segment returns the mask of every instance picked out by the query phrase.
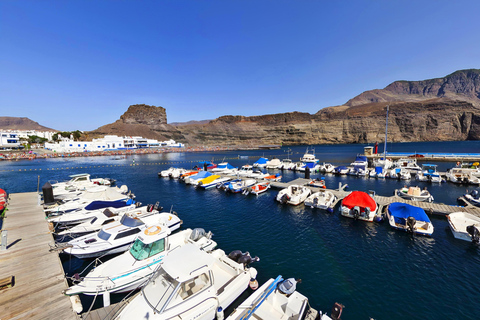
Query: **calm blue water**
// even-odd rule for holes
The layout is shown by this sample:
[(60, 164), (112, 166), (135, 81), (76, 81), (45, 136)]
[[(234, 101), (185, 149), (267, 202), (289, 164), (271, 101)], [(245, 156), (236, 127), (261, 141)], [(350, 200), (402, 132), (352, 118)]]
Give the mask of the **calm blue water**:
[[(115, 178), (118, 185), (126, 184), (143, 204), (159, 202), (166, 209), (173, 208), (184, 221), (184, 228), (202, 227), (213, 232), (219, 248), (227, 252), (237, 249), (259, 256), (261, 260), (253, 265), (259, 272), (258, 279), (260, 283), (279, 274), (302, 279), (302, 283), (297, 286), (298, 290), (309, 297), (311, 306), (329, 312), (334, 302), (338, 301), (347, 306), (341, 319), (479, 319), (480, 306), (477, 302), (480, 297), (480, 249), (470, 243), (454, 239), (444, 217), (432, 217), (435, 230), (432, 238), (415, 237), (390, 229), (388, 223), (366, 223), (341, 217), (338, 212), (330, 213), (300, 206), (294, 207), (281, 205), (274, 201), (276, 189), (257, 197), (223, 193), (218, 190), (197, 190), (178, 181), (158, 178), (157, 173), (173, 165), (190, 168), (200, 160), (228, 161), (235, 166), (254, 163), (261, 155), (287, 157), (286, 147), (280, 150), (239, 151), (211, 153), (178, 153), (136, 156), (121, 160), (105, 157), (0, 162), (0, 187), (10, 192), (28, 192), (37, 190), (37, 180), (40, 175), (40, 188), (48, 180), (66, 180), (70, 174), (88, 172), (93, 176)], [(412, 143), (388, 144), (388, 151), (459, 152), (479, 153), (480, 141), (470, 142)], [(374, 190), (381, 195), (390, 195), (406, 182), (348, 177), (326, 176), (327, 187), (336, 188), (339, 182), (348, 184), (350, 190)], [(354, 160), (357, 153), (362, 153), (364, 145), (314, 146), (319, 161), (331, 162), (337, 165), (348, 164)], [(455, 205), (458, 197), (465, 193), (466, 187), (450, 184), (432, 185), (411, 180), (413, 185), (427, 186), (437, 201)], [(64, 266), (72, 274), (84, 268), (86, 264), (80, 260), (65, 260)], [(303, 155), (306, 147), (290, 147), (293, 153), (290, 157), (296, 161)], [(283, 172), (285, 182), (304, 175), (291, 172)], [(444, 171), (454, 164), (439, 162), (439, 170)], [(231, 159), (245, 154), (249, 159)]]

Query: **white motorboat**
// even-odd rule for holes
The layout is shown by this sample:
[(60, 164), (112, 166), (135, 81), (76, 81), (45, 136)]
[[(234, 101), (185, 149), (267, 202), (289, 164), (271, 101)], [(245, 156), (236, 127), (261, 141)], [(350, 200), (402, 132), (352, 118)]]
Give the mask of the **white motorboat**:
[[(283, 280), (282, 276), (279, 276), (275, 279), (271, 278), (259, 288), (233, 311), (225, 320), (242, 320), (255, 319), (259, 320), (288, 319), (294, 320), (307, 319), (329, 320), (333, 319), (326, 314), (320, 313), (316, 310), (310, 307), (307, 297), (296, 291), (297, 280), (293, 278)], [(341, 311), (335, 315), (335, 319), (340, 319)]]
[[(480, 193), (476, 190), (472, 190), (470, 193), (467, 193), (462, 196), (471, 204), (480, 207)], [(468, 192), (468, 190), (466, 191)]]
[(57, 233), (55, 233), (59, 236), (67, 235), (71, 236), (91, 233), (99, 231), (102, 227), (112, 222), (121, 220), (122, 216), (126, 214), (133, 218), (141, 218), (149, 216), (155, 214), (159, 213), (163, 208), (159, 206), (158, 202), (154, 205), (150, 204), (146, 206), (140, 207), (134, 207), (127, 211), (121, 212), (115, 211), (108, 209), (103, 210), (100, 214), (97, 214), (91, 219)]
[(307, 162), (314, 163), (318, 163), (319, 159), (316, 158), (315, 153), (315, 149), (313, 148), (309, 149), (307, 146), (307, 149), (304, 155), (300, 158), (300, 162), (309, 163)]
[(335, 167), (334, 171), (336, 175), (337, 174), (344, 175), (349, 174), (347, 173), (351, 170), (348, 167), (344, 166), (337, 166), (339, 167)]
[(394, 164), (391, 160), (387, 158), (388, 159), (382, 158), (377, 158), (379, 159), (374, 159), (372, 164), (374, 168), (375, 167), (381, 167), (387, 170), (394, 166)]
[(321, 165), (320, 166), (319, 171), (322, 172), (329, 173), (333, 173), (335, 169), (335, 165), (334, 167), (331, 163), (325, 163), (325, 162)]
[(186, 244), (172, 252), (164, 258), (163, 264), (142, 290), (140, 294), (130, 301), (115, 319), (136, 319), (145, 318), (150, 320), (183, 319), (208, 320), (223, 318), (223, 309), (227, 308), (248, 286), (251, 279), (256, 279), (257, 271), (253, 268), (247, 267), (240, 257), (233, 261), (234, 255), (227, 256), (224, 251), (217, 249), (210, 253), (204, 251), (192, 244)]
[(170, 177), (170, 176), (173, 172), (173, 171), (177, 169), (176, 167), (171, 167), (167, 169), (160, 172), (159, 175), (161, 177), (165, 177), (163, 178), (169, 177)]
[(347, 174), (349, 175), (358, 176), (367, 176), (369, 175), (369, 171), (366, 166), (361, 165), (357, 165), (352, 168), (350, 168)]
[(360, 191), (353, 191), (343, 199), (341, 205), (340, 209), (341, 215), (347, 217), (360, 220), (368, 221), (370, 222), (374, 220), (377, 214), (378, 206), (374, 199), (368, 194), (364, 192)]
[(355, 161), (350, 164), (352, 167), (356, 167), (356, 166), (368, 168), (368, 160), (366, 156), (362, 156), (358, 155), (357, 156), (355, 160)]
[(387, 177), (392, 179), (409, 180), (411, 179), (411, 175), (410, 172), (403, 168), (395, 168), (388, 170), (386, 175)]
[(237, 168), (234, 167), (227, 162), (222, 162), (217, 165), (217, 167), (210, 170), (212, 173), (219, 174), (229, 174), (237, 171)]
[(395, 160), (394, 166), (397, 168), (405, 169), (406, 170), (411, 174), (416, 174), (421, 171), (422, 171), (422, 168), (417, 164), (417, 160), (414, 158), (409, 159), (407, 158), (403, 158), (396, 161)]
[(328, 191), (321, 191), (311, 194), (305, 201), (305, 206), (309, 206), (313, 208), (317, 208), (325, 210), (327, 210), (333, 206), (331, 205), (335, 202), (336, 198), (336, 197), (332, 192)]
[(293, 205), (299, 205), (299, 204), (304, 202), (309, 195), (311, 194), (311, 190), (307, 187), (298, 185), (291, 185), (286, 188), (281, 190), (280, 190), (275, 199), (281, 203), (287, 203)]
[[(107, 202), (116, 201), (127, 201), (134, 198), (134, 194), (128, 193), (128, 189), (125, 185), (120, 188), (116, 187), (103, 187), (91, 188), (83, 192), (75, 198), (60, 201), (53, 204), (44, 204), (44, 212), (48, 215), (56, 214), (57, 215), (73, 211), (84, 208), (95, 201), (103, 201)], [(106, 206), (102, 208), (108, 207)]]
[(128, 249), (131, 244), (139, 234), (146, 231), (151, 232), (157, 232), (160, 225), (165, 225), (172, 231), (178, 229), (182, 223), (176, 214), (165, 212), (138, 219), (127, 215), (123, 215), (120, 221), (112, 222), (102, 227), (100, 231), (96, 233), (83, 236), (72, 240), (67, 243), (66, 247), (63, 251), (68, 254), (81, 258), (89, 258), (98, 257), (103, 255), (119, 253)]
[[(223, 177), (219, 176), (214, 179), (213, 178), (209, 181), (200, 181), (197, 186), (202, 188), (207, 189), (213, 188), (219, 185), (221, 185), (233, 179), (230, 177)], [(214, 176), (210, 176), (209, 178), (213, 177)]]
[(418, 207), (403, 203), (398, 202), (394, 202), (389, 205), (387, 211), (387, 216), (389, 223), (392, 228), (403, 230), (413, 234), (425, 235), (429, 236), (433, 234), (434, 228), (429, 218), (423, 209)]
[(446, 180), (457, 184), (470, 184), (479, 185), (480, 183), (480, 179), (474, 175), (472, 169), (456, 168), (452, 168), (446, 171)]
[(402, 198), (413, 201), (418, 201), (433, 202), (434, 200), (433, 196), (429, 193), (429, 192), (425, 187), (422, 191), (418, 186), (405, 187), (407, 186), (397, 190), (397, 195)]
[(265, 168), (268, 169), (278, 169), (279, 167), (282, 163), (279, 158), (274, 158), (268, 161), (267, 162)]
[(295, 168), (295, 163), (293, 163), (291, 159), (283, 159), (280, 166), (279, 165), (279, 169), (284, 170), (293, 170), (294, 166)]
[(239, 179), (231, 182), (226, 185), (226, 191), (232, 192), (233, 193), (237, 193), (242, 192), (250, 187), (251, 187), (257, 183), (256, 180), (252, 179), (248, 179), (244, 180)]
[(63, 182), (49, 181), (53, 189), (54, 196), (62, 195), (63, 194), (67, 194), (78, 191), (82, 191), (95, 186), (99, 185), (110, 186), (114, 181), (113, 179), (103, 178), (97, 178), (91, 179), (90, 174), (86, 173), (76, 174), (68, 176), (71, 178), (69, 181)]
[(267, 164), (268, 160), (268, 158), (262, 157), (260, 157), (257, 161), (253, 163), (253, 167), (258, 168), (265, 168)]
[(437, 171), (436, 166), (437, 168), (437, 165), (429, 164), (423, 164), (422, 167), (422, 171), (418, 172), (416, 175), (416, 179), (420, 181), (437, 182), (439, 183), (444, 181), (440, 175)]
[(470, 241), (474, 243), (479, 243), (480, 239), (480, 218), (471, 214), (464, 212), (455, 212), (448, 215), (447, 216), (450, 228), (455, 238), (461, 240)]
[(63, 228), (89, 221), (95, 218), (100, 218), (105, 217), (112, 218), (115, 216), (121, 215), (132, 210), (135, 210), (137, 206), (134, 201), (128, 200), (130, 201), (95, 201), (86, 206), (85, 208), (72, 211), (64, 214), (48, 217), (47, 221), (54, 224), (56, 226)]
[(309, 172), (318, 172), (320, 168), (320, 165), (314, 162), (305, 162), (297, 169), (296, 170), (301, 172), (305, 172), (307, 168), (311, 171)]
[[(164, 258), (172, 251), (187, 244), (192, 244), (207, 252), (213, 251), (217, 244), (211, 238), (211, 232), (207, 233), (202, 229), (187, 229), (171, 235), (169, 228), (160, 225), (156, 232), (148, 232), (146, 230), (138, 236), (129, 250), (97, 266), (84, 277), (81, 277), (74, 281), (74, 285), (68, 288), (64, 293), (67, 295), (83, 294), (88, 295), (101, 295), (119, 292), (126, 292), (138, 289), (144, 286), (150, 277), (158, 268), (162, 263)], [(108, 295), (105, 300), (109, 302)]]
[(250, 176), (253, 172), (253, 166), (251, 165), (245, 165), (240, 168), (240, 170), (235, 174), (238, 176), (242, 177), (246, 177)]

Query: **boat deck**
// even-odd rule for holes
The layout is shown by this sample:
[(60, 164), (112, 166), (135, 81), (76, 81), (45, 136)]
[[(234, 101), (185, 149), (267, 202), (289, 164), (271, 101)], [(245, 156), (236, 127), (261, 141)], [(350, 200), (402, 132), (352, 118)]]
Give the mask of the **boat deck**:
[(8, 239), (7, 249), (0, 252), (0, 277), (14, 276), (14, 286), (0, 291), (1, 319), (79, 319), (78, 315), (74, 312), (69, 298), (61, 292), (68, 287), (64, 275), (64, 271), (57, 253), (49, 251), (49, 243), (53, 243), (53, 238), (47, 224), (43, 210), (38, 204), (38, 196), (36, 192), (24, 193), (11, 194), (7, 212), (3, 224), (3, 230), (8, 230)]

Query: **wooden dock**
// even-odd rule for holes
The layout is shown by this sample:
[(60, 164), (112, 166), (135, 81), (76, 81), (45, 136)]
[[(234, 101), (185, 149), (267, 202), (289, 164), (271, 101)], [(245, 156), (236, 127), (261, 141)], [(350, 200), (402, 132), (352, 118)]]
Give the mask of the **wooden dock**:
[[(464, 207), (460, 206), (455, 206), (439, 203), (431, 202), (433, 203), (407, 200), (399, 197), (397, 195), (385, 197), (385, 196), (374, 195), (374, 200), (378, 203), (380, 207), (385, 207), (394, 202), (400, 202), (405, 203), (422, 208), (429, 214), (434, 214), (443, 216), (455, 212), (466, 212), (476, 216), (480, 217), (480, 208), (470, 205)], [(294, 184), (306, 186), (310, 180), (310, 179), (299, 178), (289, 182), (272, 182), (271, 184), (272, 188), (282, 189)], [(334, 206), (346, 196), (349, 192), (339, 189), (322, 189), (315, 187), (308, 187), (314, 192), (325, 190), (333, 193), (337, 197), (337, 201), (332, 205)]]
[(80, 319), (78, 315), (74, 312), (69, 298), (62, 293), (68, 286), (64, 276), (64, 271), (57, 252), (49, 252), (49, 243), (53, 243), (53, 237), (48, 227), (42, 207), (38, 203), (38, 196), (36, 192), (24, 193), (11, 194), (7, 212), (4, 220), (2, 229), (8, 231), (8, 238), (7, 249), (0, 252), (0, 278), (14, 276), (14, 285), (0, 291), (0, 320), (13, 319)]

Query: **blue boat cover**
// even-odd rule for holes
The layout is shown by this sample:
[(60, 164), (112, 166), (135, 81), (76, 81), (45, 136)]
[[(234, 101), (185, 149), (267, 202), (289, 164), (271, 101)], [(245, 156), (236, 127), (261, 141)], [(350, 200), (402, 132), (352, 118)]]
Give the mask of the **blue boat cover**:
[(312, 169), (318, 164), (311, 162), (307, 162), (307, 164), (306, 162), (304, 166), (301, 166), (305, 168), (307, 167), (311, 169)]
[(375, 167), (375, 171), (377, 174), (381, 174), (383, 172), (383, 168), (381, 167)]
[(208, 177), (212, 175), (212, 173), (207, 171), (200, 171), (199, 173), (193, 176), (192, 175), (192, 179), (202, 179)]
[(236, 168), (234, 167), (228, 163), (224, 164), (226, 165), (218, 165), (217, 168), (222, 169), (232, 169)]
[(339, 171), (348, 168), (345, 166), (339, 166), (335, 168), (335, 171)]
[(269, 160), (266, 158), (262, 157), (258, 159), (254, 164), (267, 164), (265, 163)]
[(84, 208), (87, 210), (93, 210), (107, 208), (107, 207), (120, 208), (129, 205), (128, 203), (123, 200), (118, 200), (116, 201), (93, 201)]
[(362, 162), (367, 161), (367, 157), (365, 156), (357, 156), (355, 160), (355, 162)]
[(403, 203), (396, 202), (390, 204), (388, 208), (389, 213), (396, 219), (398, 218), (402, 219), (406, 219), (409, 217), (414, 217), (417, 221), (421, 221), (430, 222), (430, 219), (422, 208)]

